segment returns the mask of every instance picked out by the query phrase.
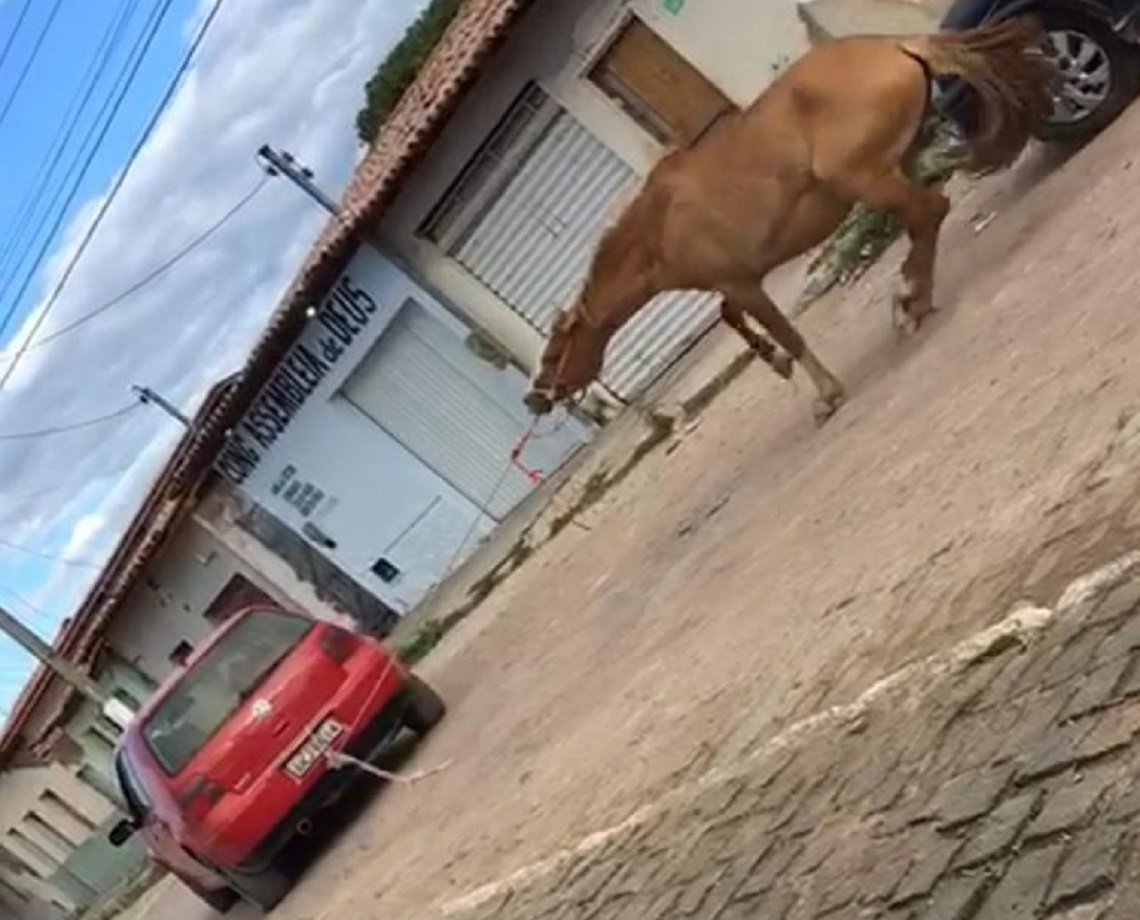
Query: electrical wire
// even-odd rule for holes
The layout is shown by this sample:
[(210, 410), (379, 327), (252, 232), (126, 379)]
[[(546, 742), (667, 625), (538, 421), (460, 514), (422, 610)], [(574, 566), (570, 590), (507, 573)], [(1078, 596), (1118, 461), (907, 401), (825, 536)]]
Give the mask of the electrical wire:
[[(10, 506), (25, 501), (64, 490), (75, 491), (78, 487), (74, 482), (61, 482), (54, 485), (31, 491), (15, 494), (10, 494), (0, 491), (0, 498)], [(126, 473), (132, 468), (132, 463), (101, 472), (97, 471), (89, 476), (89, 481), (97, 481), (106, 479)]]
[(191, 254), (196, 249), (207, 241), (247, 206), (264, 187), (271, 177), (265, 176), (215, 222), (167, 260), (161, 263), (133, 284), (118, 294), (67, 324), (42, 337), (28, 343), (26, 350), (32, 350), (47, 344), (69, 333), (114, 307), (151, 283)]
[[(23, 339), (13, 359), (0, 378), (0, 391), (5, 386), (38, 330), (54, 306), (76, 267), (121, 189), (126, 178), (177, 89), (222, 7), (224, 0), (214, 0), (159, 104), (133, 149), (125, 166), (116, 179), (45, 304), (33, 323), (28, 335)], [(173, 0), (164, 0), (163, 16)], [(16, 300), (17, 305), (22, 296), (22, 291)], [(37, 259), (37, 263), (42, 262), (42, 256)], [(137, 74), (137, 66), (131, 78)]]
[[(69, 173), (72, 179), (69, 187), (66, 182), (59, 187), (32, 234), (31, 239), (38, 237), (48, 217), (66, 190), (64, 202), (26, 273), (12, 302), (0, 323), (0, 337), (14, 317), (25, 295), (62, 227), (77, 196), (81, 185), (102, 146), (166, 14), (173, 0), (163, 0), (154, 9), (131, 53), (134, 57), (127, 64), (112, 95), (107, 98), (89, 129), (81, 147), (94, 137), (94, 144), (88, 151), (77, 173), (73, 169), (81, 161), (75, 160)], [(96, 216), (96, 223), (100, 221), (115, 192), (121, 185), (141, 147), (145, 134), (135, 148), (126, 170), (120, 173), (112, 188), (112, 193), (104, 202)], [(17, 275), (13, 274), (5, 283), (1, 297), (6, 295), (11, 282)], [(17, 265), (23, 263), (22, 255)]]
[(103, 569), (102, 565), (87, 560), (73, 559), (39, 551), (26, 547), (0, 537), (0, 546), (27, 556), (69, 566), (97, 570)]
[[(35, 176), (29, 184), (5, 235), (7, 239), (0, 253), (0, 274), (4, 273), (12, 256), (17, 252), (19, 240), (28, 239), (28, 245), (19, 256), (13, 268), (18, 268), (44, 224), (47, 214), (58, 200), (58, 190), (38, 224), (35, 233), (29, 233), (28, 228), (37, 205), (46, 198), (46, 189), (51, 182), (62, 157), (82, 121), (81, 115), (103, 78), (104, 73), (126, 32), (126, 27), (138, 6), (139, 0), (124, 0), (105, 31), (98, 46), (77, 86), (65, 114), (60, 120), (53, 138), (40, 160), (40, 166)], [(76, 159), (68, 169), (61, 190), (80, 157)], [(81, 152), (93, 133), (91, 127), (80, 148)], [(128, 61), (133, 55), (133, 50), (128, 56)]]
[[(28, 334), (21, 343), (13, 360), (0, 378), (0, 391), (5, 386), (33, 338), (55, 304), (118, 194), (131, 170), (170, 102), (222, 7), (224, 0), (215, 0), (205, 17), (159, 103), (133, 148), (131, 153), (83, 236), (47, 301), (36, 317)], [(42, 262), (49, 244), (58, 231), (65, 209), (39, 253), (8, 315), (0, 325), (0, 334), (15, 311), (35, 273), (34, 268)], [(160, 10), (159, 20), (163, 19), (173, 0), (163, 0)], [(143, 56), (141, 55), (133, 67), (127, 85), (134, 80)], [(97, 141), (95, 151), (100, 146), (110, 126), (109, 120)], [(115, 101), (115, 112), (121, 106), (126, 87)], [(94, 150), (83, 170), (83, 174), (93, 158)], [(72, 190), (72, 199), (78, 187), (78, 179)], [(147, 41), (153, 40), (153, 31)]]
[(0, 68), (2, 68), (7, 59), (12, 48), (15, 40), (30, 9), (31, 5), (31, 0), (25, 0), (18, 15), (12, 31), (0, 52)]
[(5, 442), (36, 439), (88, 428), (124, 417), (131, 412), (140, 408), (141, 404), (136, 402), (110, 413), (73, 423), (17, 433), (0, 433), (0, 442)]
[(0, 127), (4, 123), (15, 101), (18, 96), (51, 28), (62, 4), (62, 0), (55, 1), (41, 29), (34, 42), (32, 50), (25, 62), (12, 89), (0, 111)]
[(0, 591), (15, 599), (22, 607), (36, 617), (49, 619), (50, 615), (43, 609), (32, 603), (19, 592), (7, 585), (0, 585)]

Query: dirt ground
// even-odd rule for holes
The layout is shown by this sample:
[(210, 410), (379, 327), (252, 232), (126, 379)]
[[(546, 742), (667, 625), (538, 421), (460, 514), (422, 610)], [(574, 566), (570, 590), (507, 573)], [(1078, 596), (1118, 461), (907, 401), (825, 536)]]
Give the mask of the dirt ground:
[[(1035, 160), (958, 196), (943, 241), (937, 320), (916, 339), (897, 344), (886, 300), (897, 252), (855, 287), (825, 297), (801, 321), (804, 331), (850, 388), (851, 402), (821, 431), (811, 424), (809, 383), (790, 387), (753, 366), (716, 401), (670, 453), (660, 450), (584, 517), (592, 532), (569, 527), (539, 552), (450, 637), (423, 669), (451, 702), (450, 717), (415, 757), (416, 767), (452, 760), (450, 768), (419, 787), (386, 790), (310, 871), (275, 916), (284, 920), (429, 917), (437, 906), (624, 818), (640, 805), (825, 705), (852, 698), (878, 677), (1001, 618), (1018, 597), (1047, 600), (1069, 576), (1125, 548), (1140, 529), (1140, 415), (1140, 313), (1137, 309), (1140, 206), (1133, 150), (1140, 145), (1140, 109), (1135, 109), (1096, 143), (1033, 187), (1044, 170)], [(149, 915), (198, 919), (182, 892)]]

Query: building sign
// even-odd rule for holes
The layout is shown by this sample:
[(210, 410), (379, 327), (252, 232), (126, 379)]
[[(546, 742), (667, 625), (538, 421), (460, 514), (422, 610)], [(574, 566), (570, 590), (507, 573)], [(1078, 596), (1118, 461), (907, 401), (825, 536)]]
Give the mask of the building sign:
[(304, 518), (310, 518), (319, 507), (326, 514), (336, 505), (336, 499), (327, 496), (324, 490), (300, 477), (296, 466), (288, 463), (270, 488), (271, 494), (282, 499), (285, 503), (291, 506)]
[(217, 469), (232, 482), (239, 485), (257, 468), (265, 454), (288, 427), (298, 412), (371, 321), (377, 310), (377, 304), (366, 289), (356, 284), (349, 273), (345, 273), (301, 336), (273, 373), (250, 409), (235, 428), (216, 462)]

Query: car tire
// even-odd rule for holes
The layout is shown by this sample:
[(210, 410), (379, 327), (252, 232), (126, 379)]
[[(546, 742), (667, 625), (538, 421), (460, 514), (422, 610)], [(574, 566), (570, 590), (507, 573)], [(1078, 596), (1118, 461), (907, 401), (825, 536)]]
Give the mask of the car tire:
[(179, 876), (179, 880), (200, 900), (216, 913), (226, 914), (237, 904), (240, 899), (239, 895), (232, 888), (208, 889), (190, 880)]
[(404, 724), (417, 734), (422, 736), (426, 734), (441, 721), (446, 713), (446, 705), (442, 698), (424, 681), (416, 675), (409, 675), (405, 684), (408, 701), (404, 716)]
[[(1050, 39), (1047, 44), (1048, 53), (1062, 62), (1062, 71), (1080, 71), (1088, 67), (1103, 69), (1106, 64), (1108, 84), (1102, 100), (1096, 106), (1074, 118), (1063, 120), (1049, 117), (1034, 132), (1038, 139), (1048, 142), (1074, 142), (1087, 140), (1105, 128), (1120, 115), (1140, 91), (1140, 53), (1125, 42), (1104, 23), (1094, 18), (1071, 12), (1042, 11), (1039, 15), (1042, 25)], [(1065, 56), (1067, 52), (1086, 52), (1089, 47), (1096, 50), (1083, 69), (1080, 61)], [(1098, 88), (1100, 81), (1093, 80), (1090, 85)]]
[(230, 886), (240, 898), (262, 911), (268, 913), (280, 904), (293, 888), (293, 881), (283, 872), (275, 867), (272, 866), (258, 873), (243, 873), (228, 871), (223, 873)]

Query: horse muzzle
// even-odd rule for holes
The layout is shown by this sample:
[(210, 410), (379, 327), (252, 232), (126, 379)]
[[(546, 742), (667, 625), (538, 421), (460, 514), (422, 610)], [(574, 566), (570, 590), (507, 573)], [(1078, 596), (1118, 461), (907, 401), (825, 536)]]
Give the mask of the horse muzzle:
[(531, 390), (524, 397), (523, 401), (528, 410), (535, 416), (539, 416), (546, 415), (553, 411), (555, 403), (552, 397), (548, 394), (544, 392), (536, 390)]

